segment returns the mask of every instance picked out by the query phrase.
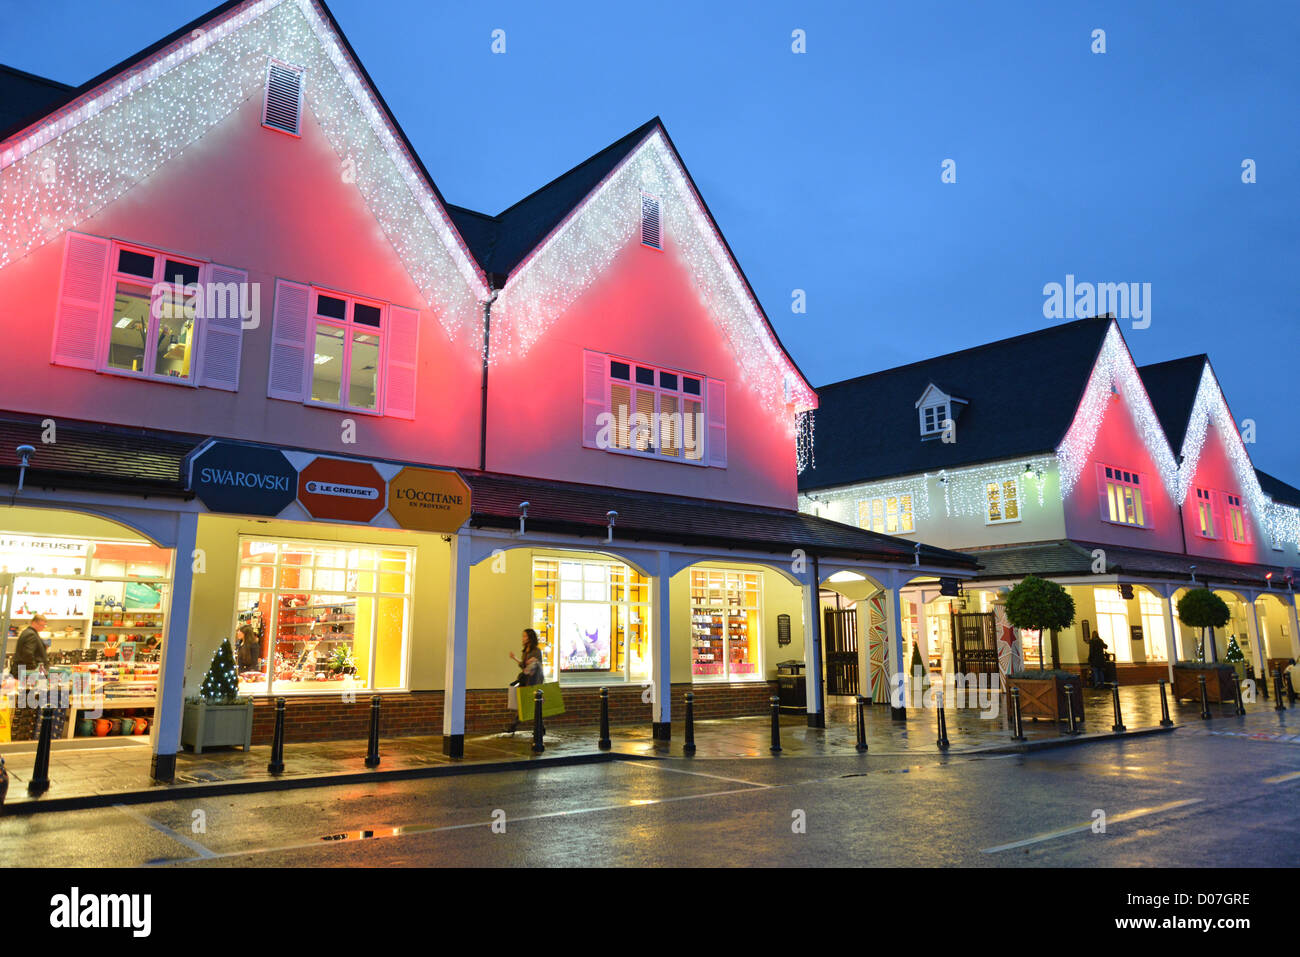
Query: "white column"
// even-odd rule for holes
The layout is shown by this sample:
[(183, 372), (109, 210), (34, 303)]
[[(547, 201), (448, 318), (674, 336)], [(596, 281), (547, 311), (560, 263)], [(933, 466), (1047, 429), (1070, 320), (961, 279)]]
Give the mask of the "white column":
[(806, 707), (808, 727), (825, 727), (824, 713), (820, 711), (822, 679), (822, 664), (821, 607), (818, 581), (810, 568), (807, 581), (803, 585), (804, 655), (807, 699)]
[(468, 638), (468, 618), (471, 563), (470, 559), (471, 533), (467, 530), (458, 531), (450, 545), (448, 614), (444, 686), (443, 753), (453, 757), (464, 757)]
[(653, 620), (654, 640), (651, 651), (650, 676), (652, 687), (652, 734), (655, 740), (669, 741), (671, 736), (671, 624), (672, 620), (671, 597), (671, 553), (667, 551), (658, 552), (657, 573), (652, 580), (652, 591), (655, 615)]
[(198, 513), (184, 512), (176, 515), (175, 551), (172, 584), (167, 616), (167, 632), (163, 647), (153, 720), (154, 731), (152, 744), (151, 777), (168, 783), (174, 779), (176, 756), (179, 750), (183, 706), (185, 673), (188, 656), (188, 634), (193, 582), (194, 553), (196, 546)]
[(1165, 619), (1167, 655), (1168, 659), (1169, 684), (1172, 689), (1174, 681), (1174, 665), (1179, 658), (1179, 645), (1180, 637), (1178, 621), (1175, 616), (1175, 608), (1172, 599), (1173, 589), (1165, 588), (1162, 592), (1162, 608)]
[(905, 717), (906, 691), (896, 707), (893, 697), (896, 680), (895, 676), (902, 675), (906, 689), (906, 663), (903, 658), (902, 617), (902, 592), (896, 576), (891, 576), (889, 587), (886, 588), (887, 608), (886, 622), (889, 636), (889, 681), (891, 709), (897, 717)]
[(1295, 657), (1300, 661), (1300, 619), (1297, 613), (1296, 596), (1292, 593), (1283, 603), (1287, 612), (1289, 627), (1289, 657)]
[(1256, 604), (1256, 596), (1250, 593), (1245, 593), (1243, 597), (1247, 612), (1246, 617), (1249, 639), (1251, 644), (1253, 664), (1257, 680), (1268, 681), (1270, 677), (1267, 670), (1267, 656), (1258, 619)]

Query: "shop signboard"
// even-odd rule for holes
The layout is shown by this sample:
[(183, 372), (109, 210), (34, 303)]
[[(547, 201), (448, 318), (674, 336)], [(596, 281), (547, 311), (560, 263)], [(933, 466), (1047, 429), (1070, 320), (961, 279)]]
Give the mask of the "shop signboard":
[(385, 482), (373, 465), (363, 461), (318, 457), (302, 469), (298, 478), (298, 500), (313, 518), (324, 520), (370, 523), (385, 507), (387, 487)]
[(470, 489), (456, 471), (411, 467), (406, 467), (389, 482), (388, 509), (399, 526), (407, 529), (448, 533), (458, 530), (470, 516)]
[(298, 490), (297, 471), (279, 449), (225, 441), (213, 441), (191, 458), (189, 473), (189, 488), (209, 510), (217, 512), (269, 516), (277, 515), (294, 500)]

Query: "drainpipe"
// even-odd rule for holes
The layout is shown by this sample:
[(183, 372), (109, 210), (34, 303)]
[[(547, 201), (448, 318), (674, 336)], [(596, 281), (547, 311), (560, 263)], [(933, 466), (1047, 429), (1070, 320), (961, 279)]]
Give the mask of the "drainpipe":
[(488, 299), (482, 301), (484, 322), (484, 331), (482, 351), (481, 398), (480, 423), (480, 446), (479, 471), (486, 471), (487, 410), (488, 396), (488, 382), (490, 347), (490, 334), (491, 306), (496, 300), (500, 290), (495, 287), (495, 275), (488, 275), (491, 293)]

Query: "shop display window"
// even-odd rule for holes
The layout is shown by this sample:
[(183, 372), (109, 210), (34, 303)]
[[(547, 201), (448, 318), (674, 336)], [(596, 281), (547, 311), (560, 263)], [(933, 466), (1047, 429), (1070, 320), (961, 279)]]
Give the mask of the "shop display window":
[(649, 581), (632, 568), (617, 562), (571, 560), (537, 557), (533, 564), (533, 627), (537, 632), (542, 650), (546, 680), (554, 681), (557, 675), (575, 681), (586, 675), (627, 680), (649, 677)]
[(695, 679), (741, 680), (761, 678), (761, 576), (757, 573), (708, 568), (691, 570), (692, 674)]
[(244, 538), (239, 543), (240, 560), (235, 633), (235, 648), (241, 691), (247, 694), (404, 688), (413, 552), (405, 548)]

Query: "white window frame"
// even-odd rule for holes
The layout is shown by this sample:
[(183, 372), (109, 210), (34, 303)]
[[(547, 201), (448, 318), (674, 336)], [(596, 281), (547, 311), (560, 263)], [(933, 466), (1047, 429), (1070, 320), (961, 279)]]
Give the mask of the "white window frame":
[[(624, 562), (609, 560), (594, 560), (561, 554), (537, 553), (532, 559), (530, 586), (533, 615), (538, 605), (552, 605), (552, 626), (558, 630), (561, 604), (582, 604), (604, 606), (612, 611), (616, 606), (624, 610), (629, 621), (634, 613), (642, 615), (641, 625), (646, 642), (646, 673), (633, 673), (629, 635), (627, 630), (621, 638), (623, 667), (620, 671), (611, 670), (565, 671), (559, 669), (560, 636), (551, 635), (549, 648), (543, 654), (544, 680), (579, 686), (608, 683), (641, 683), (648, 680), (655, 636), (652, 629), (653, 583), (649, 576), (642, 576), (646, 597), (645, 601), (632, 601), (627, 597), (631, 575), (640, 573)], [(585, 569), (590, 566), (604, 566), (605, 570), (605, 599), (563, 598), (561, 592), (564, 580), (560, 568), (566, 564), (577, 564), (584, 568), (583, 586), (586, 586)], [(541, 561), (556, 564), (555, 598), (537, 598), (535, 592), (538, 580), (538, 566)], [(624, 597), (616, 600), (611, 596), (615, 588), (612, 571), (621, 567), (624, 577), (621, 585)], [(611, 652), (616, 638), (611, 635)]]
[(1218, 530), (1215, 525), (1213, 500), (1215, 492), (1197, 486), (1195, 490), (1196, 496), (1198, 527), (1197, 525), (1197, 533), (1199, 537), (1210, 540), (1215, 540), (1219, 538)]
[[(155, 358), (146, 344), (156, 341), (161, 320), (157, 313), (160, 296), (159, 286), (166, 283), (172, 296), (177, 297), (182, 305), (188, 301), (185, 290), (164, 276), (167, 260), (198, 267), (198, 293), (201, 299), (205, 271), (208, 261), (130, 242), (111, 240), (109, 247), (109, 268), (96, 342), (96, 370), (103, 373), (128, 378), (193, 388), (198, 388), (198, 366), (202, 337), (202, 308), (197, 309), (191, 336), (191, 363), (189, 375), (184, 378), (163, 375), (147, 370), (135, 371), (110, 365), (111, 341), (118, 284), (148, 286), (150, 295), (150, 317), (142, 351), (146, 361)], [(122, 250), (154, 258), (153, 276), (149, 279), (120, 271), (119, 264)]]
[[(1020, 477), (1014, 477), (989, 481), (985, 483), (985, 501), (984, 516), (986, 525), (1000, 525), (1021, 522), (1023, 515), (1023, 498)], [(1013, 484), (1015, 492), (1015, 500), (1016, 516), (1006, 518), (1005, 491), (1007, 483)], [(989, 494), (989, 486), (995, 487), (997, 492), (997, 503), (1001, 517), (996, 519), (991, 517)]]
[[(947, 422), (951, 419), (951, 401), (945, 401), (941, 403), (933, 403), (925, 405), (920, 408), (920, 430), (922, 436), (940, 435), (944, 430)], [(927, 422), (927, 415), (930, 411), (934, 413), (934, 426), (930, 427)]]
[[(898, 536), (916, 534), (915, 508), (912, 493), (897, 493), (893, 495), (878, 495), (858, 500), (858, 524), (861, 528), (881, 534)], [(902, 519), (904, 515), (910, 516), (911, 528), (902, 529)], [(865, 506), (868, 514), (868, 522), (863, 525), (863, 510)], [(876, 526), (877, 504), (879, 505), (880, 528)], [(889, 504), (892, 499), (895, 503), (895, 508), (891, 511)], [(889, 530), (891, 519), (896, 527), (893, 531)]]
[[(390, 320), (391, 303), (369, 297), (343, 292), (326, 287), (311, 285), (307, 321), (306, 361), (308, 365), (304, 404), (310, 406), (366, 415), (384, 416), (388, 353), (388, 327)], [(340, 402), (334, 403), (313, 399), (316, 347), (316, 330), (320, 323), (344, 331), (344, 345), (340, 383)], [(348, 404), (353, 338), (354, 332), (373, 335), (380, 339), (376, 364), (375, 408), (371, 409)], [(322, 296), (344, 300), (344, 320), (320, 315), (318, 299)], [(380, 312), (380, 325), (374, 326), (355, 322), (354, 313), (357, 304), (378, 308)]]
[(1225, 538), (1235, 544), (1246, 544), (1250, 541), (1246, 531), (1247, 516), (1240, 496), (1222, 492), (1224, 504)]
[[(604, 451), (643, 458), (707, 467), (709, 462), (707, 393), (709, 378), (701, 374), (640, 362), (619, 355), (605, 354), (605, 395), (604, 410), (615, 417), (612, 434), (613, 440)], [(655, 424), (660, 420), (664, 396), (676, 397), (681, 423), (685, 421), (681, 406), (686, 402), (699, 402), (699, 408), (695, 439), (698, 457), (687, 457), (684, 441), (684, 432), (677, 437), (678, 455), (669, 455), (655, 447), (653, 427), (645, 450), (636, 448), (633, 430), (630, 423), (631, 415), (636, 414), (634, 398), (629, 414), (628, 447), (618, 446), (620, 435), (618, 410), (613, 406), (613, 389), (615, 385), (626, 385), (633, 394), (642, 391), (651, 392), (655, 398)], [(654, 385), (637, 382), (637, 368), (649, 370), (653, 373)], [(626, 364), (629, 370), (629, 379), (614, 378), (613, 363)], [(684, 388), (686, 379), (699, 381), (700, 394), (687, 393)], [(661, 385), (663, 375), (677, 376), (678, 386), (675, 390)]]
[[(761, 571), (713, 566), (699, 566), (688, 569), (691, 576), (688, 580), (688, 598), (692, 627), (691, 631), (692, 653), (689, 659), (692, 668), (691, 683), (727, 683), (763, 681), (766, 675), (765, 660), (766, 651), (764, 637), (765, 577)], [(744, 578), (751, 575), (756, 578), (756, 604), (753, 608), (757, 622), (756, 640), (757, 652), (756, 670), (750, 675), (733, 675), (731, 669), (729, 620), (732, 616), (730, 604), (725, 606), (727, 612), (724, 616), (724, 646), (726, 653), (723, 672), (718, 675), (696, 675), (693, 670), (694, 660), (694, 620), (701, 610), (717, 607), (709, 604), (698, 605), (694, 599), (694, 577), (697, 573), (705, 575), (721, 574), (724, 587), (728, 592), (733, 581), (739, 582), (739, 591), (744, 594)], [(750, 606), (735, 606), (743, 617), (749, 610)]]
[[(1145, 496), (1139, 472), (1103, 464), (1100, 467), (1099, 480), (1104, 483), (1107, 501), (1112, 508), (1102, 512), (1101, 517), (1104, 522), (1124, 527), (1137, 528), (1151, 528), (1149, 504)], [(1123, 517), (1127, 512), (1122, 506), (1127, 503), (1117, 493), (1124, 491), (1136, 492), (1136, 508), (1140, 513), (1141, 521), (1129, 521)], [(1110, 514), (1118, 498), (1120, 507), (1117, 512), (1121, 517), (1117, 518)], [(1122, 475), (1128, 475), (1131, 479), (1124, 479)]]

